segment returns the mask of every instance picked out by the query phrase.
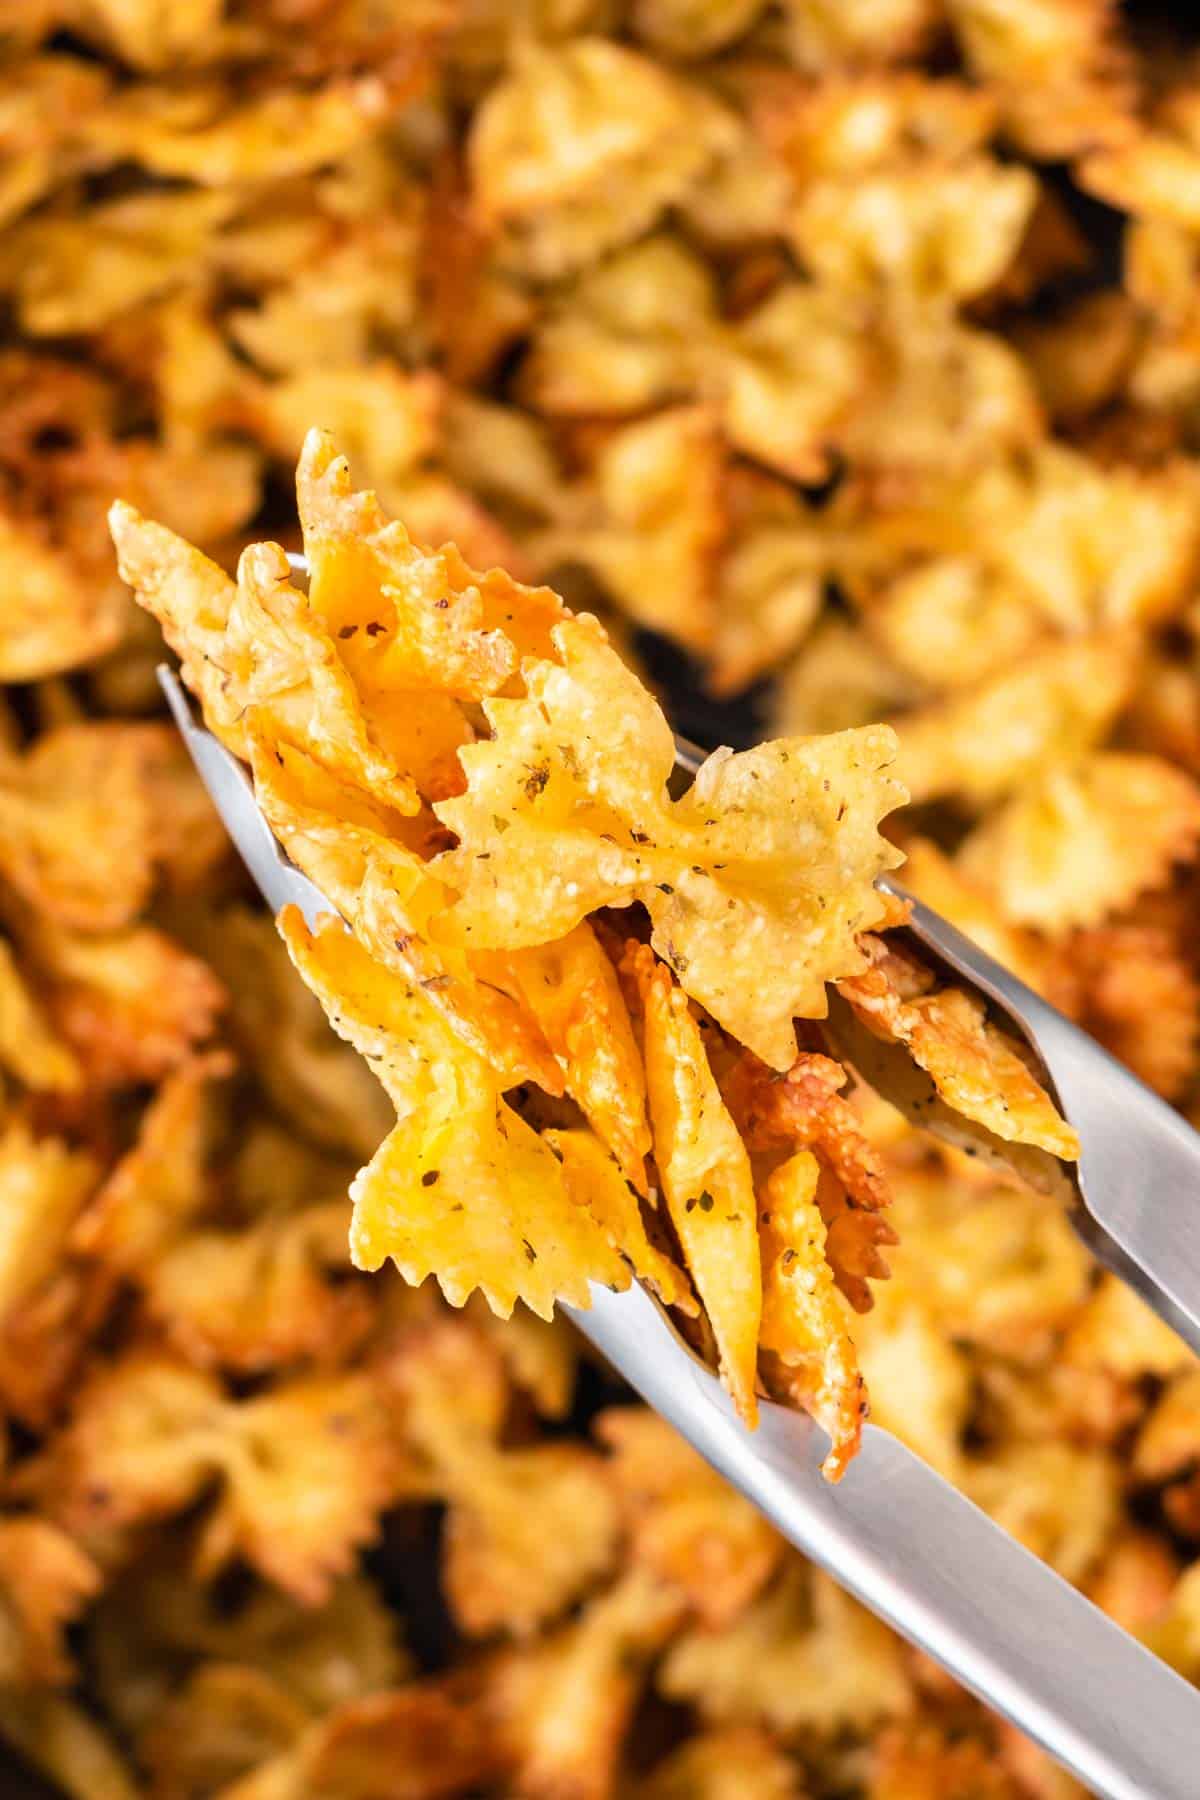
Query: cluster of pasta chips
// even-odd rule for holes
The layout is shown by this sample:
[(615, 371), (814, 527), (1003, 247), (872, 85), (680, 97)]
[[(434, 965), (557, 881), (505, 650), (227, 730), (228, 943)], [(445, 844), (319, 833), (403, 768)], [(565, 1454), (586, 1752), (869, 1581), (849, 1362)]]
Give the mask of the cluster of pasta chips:
[[(295, 590), (283, 550), (265, 543), (243, 552), (235, 579), (172, 532), (117, 501), (110, 516), (121, 572), (163, 627), (214, 731), (252, 766), (256, 793), (286, 852), (337, 909), (311, 930), (292, 908), (278, 922), (293, 962), (340, 1034), (364, 1056), (395, 1109), (397, 1124), (353, 1183), (352, 1256), (367, 1271), (390, 1260), (413, 1285), (432, 1275), (454, 1306), (478, 1291), (502, 1317), (519, 1301), (548, 1319), (557, 1300), (587, 1307), (592, 1282), (618, 1289), (643, 1278), (713, 1351), (741, 1415), (753, 1425), (760, 1385), (808, 1404), (833, 1439), (826, 1472), (839, 1476), (858, 1444), (867, 1398), (837, 1289), (860, 1311), (870, 1306), (869, 1277), (885, 1275), (887, 1187), (841, 1096), (848, 1073), (822, 1051), (828, 987), (933, 1085), (964, 1129), (1071, 1159), (1078, 1146), (1023, 1061), (968, 996), (896, 957), (870, 929), (905, 917), (873, 884), (898, 859), (877, 824), (905, 795), (888, 773), (897, 742), (886, 726), (713, 753), (683, 793), (673, 796), (674, 740), (662, 710), (592, 618), (498, 570), (476, 574), (453, 548), (425, 552), (353, 480), (328, 435), (313, 429), (296, 473), (308, 592)], [(800, 1052), (798, 1018), (821, 1050)]]

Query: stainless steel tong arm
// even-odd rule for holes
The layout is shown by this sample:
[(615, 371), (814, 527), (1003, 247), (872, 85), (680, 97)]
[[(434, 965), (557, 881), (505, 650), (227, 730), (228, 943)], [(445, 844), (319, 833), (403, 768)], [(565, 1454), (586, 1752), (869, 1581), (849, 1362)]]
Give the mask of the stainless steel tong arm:
[[(810, 1419), (765, 1402), (757, 1432), (745, 1429), (716, 1376), (685, 1345), (655, 1301), (637, 1286), (620, 1295), (596, 1285), (590, 1310), (568, 1309), (573, 1321), (631, 1386), (767, 1517), (784, 1536), (885, 1621), (944, 1666), (955, 1678), (1040, 1743), (1103, 1800), (1195, 1800), (1200, 1788), (1200, 1694), (1115, 1625), (887, 1432), (868, 1424), (859, 1456), (836, 1488), (820, 1476), (824, 1437)], [(246, 771), (195, 719), (175, 674), (163, 668), (160, 680), (188, 750), (254, 880), (273, 910), (294, 903), (310, 921), (333, 910), (314, 885), (288, 862), (259, 810)], [(1074, 1120), (1086, 1132), (1093, 1114)]]

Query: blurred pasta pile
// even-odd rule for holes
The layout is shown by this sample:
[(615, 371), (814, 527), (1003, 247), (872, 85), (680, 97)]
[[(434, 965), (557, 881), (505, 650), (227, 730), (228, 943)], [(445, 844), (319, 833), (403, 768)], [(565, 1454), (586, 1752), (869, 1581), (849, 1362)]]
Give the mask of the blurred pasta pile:
[[(118, 493), (224, 561), (291, 515), (286, 486), (307, 426), (325, 424), (416, 539), (566, 587), (659, 668), (667, 639), (698, 689), (791, 733), (892, 719), (916, 805), (899, 824), (912, 886), (1085, 1024), (1169, 1099), (1198, 1117), (1197, 841), (1200, 835), (1200, 64), (1096, 0), (533, 0), (180, 0), (0, 0), (0, 681), (0, 1067), (0, 1402), (8, 1421), (0, 1516), (0, 1733), (26, 1765), (78, 1800), (423, 1800), (491, 1793), (531, 1800), (1057, 1800), (1081, 1791), (812, 1570), (581, 1354), (568, 1329), (519, 1313), (508, 1323), (349, 1267), (345, 1186), (387, 1129), (384, 1095), (298, 985), (155, 701), (156, 630), (118, 580), (103, 518)], [(1121, 1286), (1098, 1276), (1053, 1208), (923, 1141), (863, 1089), (856, 1102), (895, 1186), (893, 1273), (854, 1330), (877, 1416), (1189, 1677), (1200, 1680), (1200, 1368)], [(669, 702), (685, 725), (705, 716), (681, 684)]]

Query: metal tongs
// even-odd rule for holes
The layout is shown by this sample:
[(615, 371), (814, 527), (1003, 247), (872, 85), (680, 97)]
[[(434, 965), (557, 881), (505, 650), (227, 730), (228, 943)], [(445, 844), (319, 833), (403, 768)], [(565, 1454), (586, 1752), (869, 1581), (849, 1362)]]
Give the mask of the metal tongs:
[[(637, 1285), (618, 1295), (598, 1283), (588, 1312), (567, 1309), (575, 1324), (643, 1399), (666, 1419), (795, 1546), (976, 1695), (1036, 1740), (1104, 1800), (1194, 1800), (1200, 1788), (1200, 1694), (1007, 1534), (886, 1430), (867, 1424), (859, 1456), (836, 1488), (820, 1476), (824, 1436), (810, 1419), (764, 1400), (757, 1432), (745, 1429), (715, 1374), (685, 1344), (655, 1300)], [(935, 913), (914, 901), (910, 930), (925, 952), (986, 998), (1000, 1021), (1028, 1041), (1084, 1149), (1077, 1169), (1064, 1180), (1074, 1223), (1088, 1246), (1200, 1354), (1200, 1136), (1090, 1038)], [(310, 923), (335, 909), (288, 860), (257, 806), (247, 771), (196, 719), (176, 675), (164, 666), (159, 680), (195, 765), (254, 880), (273, 910), (295, 904)], [(705, 753), (677, 738), (677, 766), (693, 774)]]

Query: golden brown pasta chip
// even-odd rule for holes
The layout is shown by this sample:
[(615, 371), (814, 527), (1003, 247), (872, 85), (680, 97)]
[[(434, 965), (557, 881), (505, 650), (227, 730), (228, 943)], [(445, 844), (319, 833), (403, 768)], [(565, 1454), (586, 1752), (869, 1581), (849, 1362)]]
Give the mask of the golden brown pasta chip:
[[(365, 948), (393, 973), (415, 981), (468, 1048), (487, 1059), (511, 1086), (531, 1078), (552, 1094), (562, 1092), (563, 1075), (530, 1007), (487, 976), (487, 959), (475, 959), (439, 929), (452, 895), (420, 854), (396, 833), (396, 819), (330, 778), (304, 756), (254, 736), (250, 745), (257, 791), (267, 817), (293, 861), (315, 882), (323, 896), (340, 910)], [(427, 839), (434, 821), (426, 814), (415, 828), (418, 840)]]
[(371, 737), (352, 685), (324, 624), (289, 583), (287, 561), (277, 547), (263, 546), (241, 559), (238, 584), (170, 531), (141, 518), (132, 508), (117, 502), (110, 518), (123, 576), (159, 621), (182, 661), (184, 677), (202, 699), (207, 720), (233, 751), (245, 756), (247, 713), (260, 725), (366, 789), (403, 814), (416, 812), (419, 800), (412, 780)]
[(363, 1341), (373, 1321), (373, 1311), (364, 1288), (343, 1279), (350, 1265), (345, 1201), (340, 1197), (267, 1218), (238, 1230), (195, 1229), (182, 1235), (147, 1271), (142, 1282), (148, 1312), (192, 1362), (250, 1374), (291, 1365), (306, 1358), (321, 1366), (342, 1366)]
[(644, 1159), (652, 1146), (647, 1118), (645, 1075), (617, 973), (586, 920), (557, 942), (528, 948), (495, 961), (518, 990), (563, 1068), (565, 1087), (619, 1165), (623, 1175), (640, 1193), (645, 1191)]
[(898, 774), (917, 803), (955, 793), (978, 805), (1020, 787), (1053, 763), (1081, 754), (1106, 733), (1132, 691), (1136, 673), (1135, 650), (1127, 637), (1111, 635), (1054, 642), (968, 690), (931, 703), (900, 721)]
[(752, 1425), (757, 1419), (756, 1354), (762, 1310), (762, 1286), (756, 1223), (756, 1202), (749, 1158), (719, 1093), (699, 1028), (686, 995), (646, 946), (633, 946), (629, 954), (643, 1009), (643, 1046), (656, 1165), (673, 1226), (715, 1336), (724, 1379), (744, 1420)]
[(63, 1637), (68, 1623), (99, 1592), (101, 1573), (71, 1539), (46, 1521), (31, 1516), (0, 1519), (0, 1681), (9, 1688), (46, 1683), (58, 1685), (71, 1681), (72, 1661)]
[(47, 1008), (59, 1032), (76, 1054), (91, 1084), (104, 1088), (157, 1080), (187, 1060), (211, 1035), (228, 996), (212, 969), (153, 926), (138, 925), (96, 937), (39, 925), (31, 934), (27, 950), (43, 982)]
[(667, 1697), (695, 1704), (706, 1721), (758, 1720), (785, 1734), (811, 1728), (831, 1735), (841, 1728), (865, 1729), (883, 1719), (905, 1714), (910, 1704), (909, 1680), (898, 1641), (873, 1617), (822, 1574), (796, 1562), (721, 1635), (692, 1627), (677, 1638), (668, 1651), (658, 1678)]
[(0, 1152), (5, 1200), (0, 1248), (0, 1320), (10, 1314), (55, 1272), (74, 1221), (95, 1186), (99, 1172), (93, 1157), (53, 1137), (35, 1139), (24, 1124), (10, 1121), (0, 1138)]
[(353, 1185), (352, 1252), (359, 1267), (377, 1268), (390, 1257), (413, 1284), (433, 1273), (452, 1304), (460, 1304), (478, 1287), (498, 1313), (507, 1316), (518, 1298), (546, 1318), (558, 1297), (586, 1307), (590, 1278), (625, 1287), (630, 1275), (593, 1219), (573, 1202), (550, 1149), (503, 1099), (499, 1080), (490, 1067), (455, 1036), (419, 988), (372, 961), (341, 926), (330, 919), (314, 936), (295, 913), (285, 911), (280, 920), (286, 944), (301, 974), (326, 1005), (335, 1028), (371, 1061), (398, 1111), (397, 1125)]
[[(794, 1055), (793, 1017), (825, 1012), (824, 982), (859, 960), (851, 935), (880, 916), (871, 878), (893, 858), (875, 823), (901, 796), (887, 773), (894, 740), (885, 728), (818, 742), (796, 740), (710, 757), (683, 798), (672, 802), (665, 791), (675, 757), (671, 734), (657, 706), (620, 662), (593, 622), (577, 618), (554, 628), (559, 661), (525, 664), (526, 697), (485, 703), (494, 736), (462, 751), (467, 793), (434, 809), (461, 842), (435, 865), (462, 893), (451, 916), (468, 943), (506, 949), (562, 937), (595, 907), (644, 900), (654, 923), (654, 942), (686, 988), (718, 1021), (777, 1068), (789, 1067)], [(788, 977), (769, 991), (755, 978), (765, 961)]]
[(1200, 789), (1191, 777), (1157, 757), (1099, 750), (1073, 764), (1051, 769), (1036, 785), (1030, 784), (973, 830), (959, 853), (963, 872), (994, 894), (1010, 920), (1052, 932), (1096, 924), (1127, 906), (1140, 893), (1166, 881), (1174, 863), (1192, 860), (1200, 834)]
[(723, 1096), (752, 1155), (813, 1149), (822, 1168), (814, 1197), (826, 1228), (824, 1253), (839, 1288), (857, 1312), (866, 1312), (873, 1303), (868, 1279), (885, 1279), (889, 1271), (880, 1251), (898, 1241), (884, 1213), (892, 1196), (881, 1156), (862, 1131), (859, 1117), (839, 1092), (847, 1082), (845, 1069), (825, 1056), (802, 1053), (783, 1078), (748, 1053), (741, 1054), (722, 1079)]
[(545, 1138), (561, 1161), (567, 1189), (573, 1199), (594, 1217), (614, 1250), (629, 1262), (639, 1280), (648, 1281), (664, 1303), (692, 1316), (697, 1310), (688, 1279), (673, 1257), (663, 1251), (648, 1235), (635, 1189), (599, 1138), (586, 1131), (546, 1131)]
[(831, 1449), (822, 1469), (829, 1479), (838, 1480), (858, 1449), (866, 1406), (865, 1390), (854, 1346), (846, 1328), (845, 1311), (835, 1291), (835, 1277), (826, 1257), (826, 1230), (816, 1196), (821, 1169), (812, 1153), (802, 1150), (775, 1170), (759, 1191), (759, 1218), (763, 1268), (763, 1309), (759, 1339), (761, 1348), (780, 1360), (789, 1377), (789, 1392), (801, 1401), (831, 1438)]
[(684, 1591), (698, 1619), (716, 1631), (733, 1622), (769, 1579), (784, 1555), (784, 1544), (759, 1511), (722, 1480), (660, 1417), (640, 1407), (618, 1407), (602, 1413), (596, 1423), (597, 1434), (610, 1451), (612, 1472), (628, 1516), (633, 1558), (663, 1582)]
[(933, 975), (900, 949), (878, 938), (866, 947), (872, 966), (865, 974), (839, 982), (839, 990), (861, 1021), (879, 1037), (906, 1044), (916, 1064), (930, 1075), (939, 1093), (952, 1108), (1003, 1140), (1032, 1145), (1069, 1161), (1079, 1156), (1078, 1136), (1062, 1118), (1012, 1042), (986, 1018), (983, 1002), (963, 989), (937, 987)]
[(527, 44), (515, 58), (513, 72), (493, 89), (476, 115), (468, 145), (475, 203), (484, 224), (500, 233), (504, 260), (514, 269), (540, 279), (558, 278), (639, 236), (696, 183), (731, 130), (724, 114), (706, 95), (635, 52), (601, 38), (584, 36), (552, 49)]
[(216, 1050), (184, 1064), (164, 1081), (141, 1119), (137, 1141), (111, 1172), (72, 1231), (72, 1247), (105, 1263), (117, 1273), (135, 1277), (179, 1238), (210, 1200), (213, 1181), (206, 1161), (214, 1138), (211, 1084), (232, 1073), (232, 1062), (226, 1053)]

